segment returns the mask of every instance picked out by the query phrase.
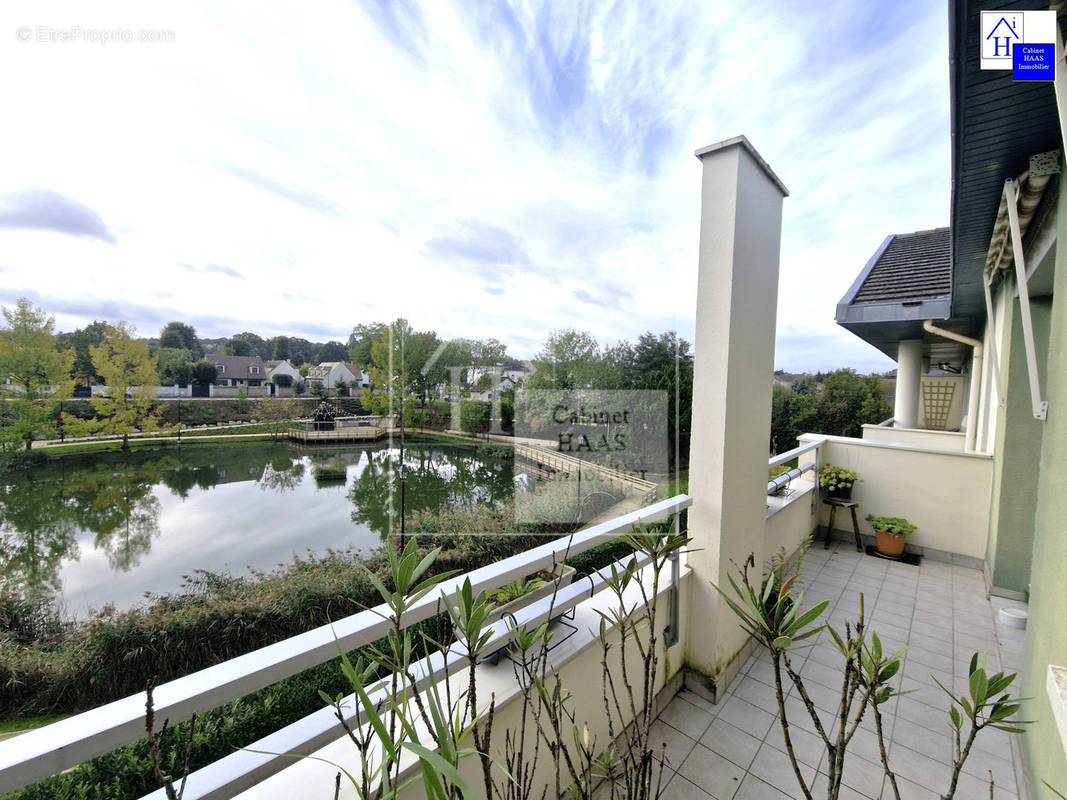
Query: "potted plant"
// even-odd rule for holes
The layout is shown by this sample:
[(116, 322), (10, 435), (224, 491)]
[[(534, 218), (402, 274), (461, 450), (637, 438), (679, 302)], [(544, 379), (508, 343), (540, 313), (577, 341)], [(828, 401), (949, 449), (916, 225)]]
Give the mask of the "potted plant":
[(850, 499), (853, 485), (857, 478), (857, 472), (833, 465), (827, 465), (819, 471), (819, 484), (826, 492), (826, 496), (831, 498)]
[(906, 538), (916, 530), (916, 526), (904, 518), (890, 517), (880, 517), (869, 515), (865, 518), (875, 531), (876, 535), (876, 546), (879, 554), (895, 557), (899, 557), (903, 552)]

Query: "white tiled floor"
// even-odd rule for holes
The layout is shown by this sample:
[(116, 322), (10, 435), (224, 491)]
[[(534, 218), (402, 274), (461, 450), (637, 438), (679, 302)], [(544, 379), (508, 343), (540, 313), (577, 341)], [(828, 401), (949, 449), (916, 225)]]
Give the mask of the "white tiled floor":
[[(947, 711), (950, 701), (933, 679), (964, 693), (969, 657), (976, 650), (986, 652), (990, 671), (1020, 668), (1024, 632), (997, 628), (980, 571), (924, 559), (919, 568), (867, 557), (843, 542), (828, 551), (815, 547), (805, 557), (802, 574), (806, 607), (826, 598), (832, 601), (827, 617), (836, 627), (857, 616), (859, 592), (864, 594), (869, 630), (877, 631), (886, 649), (908, 646), (899, 687), (911, 693), (891, 699), (882, 709), (889, 734), (889, 756), (903, 799), (937, 800), (950, 781), (952, 742)], [(803, 797), (785, 751), (776, 705), (769, 658), (762, 652), (751, 658), (718, 705), (683, 689), (663, 711), (656, 731), (666, 743), (670, 776), (664, 795), (673, 800), (774, 800)], [(961, 778), (956, 798), (988, 798), (987, 771), (992, 769), (997, 787), (996, 800), (1017, 800), (1013, 752), (1009, 734), (989, 729), (980, 734)], [(878, 800), (892, 796), (884, 782), (870, 713), (848, 748), (842, 800)], [(821, 636), (814, 648), (797, 651), (792, 661), (799, 667), (814, 704), (822, 710), (835, 709), (840, 686), (839, 653)], [(794, 745), (806, 781), (815, 780), (814, 797), (825, 797), (825, 751), (799, 698), (789, 696), (786, 703)], [(1020, 680), (1011, 687), (1018, 694)]]

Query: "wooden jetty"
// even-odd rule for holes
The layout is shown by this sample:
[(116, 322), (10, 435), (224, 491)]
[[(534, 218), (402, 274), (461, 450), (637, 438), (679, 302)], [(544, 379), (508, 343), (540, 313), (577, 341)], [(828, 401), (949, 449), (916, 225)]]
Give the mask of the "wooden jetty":
[(307, 444), (326, 443), (367, 442), (376, 441), (389, 435), (390, 429), (376, 426), (338, 426), (331, 430), (288, 429), (286, 433), (288, 440)]
[(526, 444), (514, 443), (515, 458), (522, 458), (554, 472), (586, 475), (615, 483), (635, 492), (640, 496), (647, 499), (654, 499), (657, 495), (657, 483), (640, 478), (634, 474), (574, 457), (560, 452)]

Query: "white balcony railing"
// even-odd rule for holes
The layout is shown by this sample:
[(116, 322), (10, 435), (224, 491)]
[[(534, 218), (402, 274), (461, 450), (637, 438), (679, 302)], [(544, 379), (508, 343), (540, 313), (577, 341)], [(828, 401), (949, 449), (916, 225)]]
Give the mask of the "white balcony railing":
[[(338, 646), (347, 652), (382, 638), (391, 626), (384, 606), (376, 607), (163, 684), (154, 690), (155, 715), (176, 724), (336, 657)], [(145, 694), (140, 693), (0, 742), (0, 794), (10, 792), (144, 737)], [(637, 524), (662, 520), (692, 505), (688, 495), (678, 495), (623, 515), (443, 582), (438, 595), (426, 597), (414, 605), (403, 621), (405, 628), (442, 612), (441, 596), (453, 594), (467, 578), (475, 591), (494, 589), (538, 571), (554, 568), (568, 556), (583, 552), (631, 530)], [(240, 751), (190, 775), (186, 798), (227, 798), (291, 764), (290, 758)], [(338, 736), (338, 725), (332, 709), (325, 708), (278, 731), (249, 747), (271, 753), (310, 753)], [(551, 614), (563, 613), (605, 587), (602, 579), (595, 575), (558, 592)], [(420, 663), (420, 680), (436, 680), (460, 668), (465, 661), (455, 653), (448, 660), (439, 652)], [(548, 599), (533, 603), (517, 615), (519, 624), (544, 618), (549, 612)], [(493, 629), (494, 642), (504, 643), (507, 632), (500, 622)], [(359, 703), (348, 703), (356, 722)]]

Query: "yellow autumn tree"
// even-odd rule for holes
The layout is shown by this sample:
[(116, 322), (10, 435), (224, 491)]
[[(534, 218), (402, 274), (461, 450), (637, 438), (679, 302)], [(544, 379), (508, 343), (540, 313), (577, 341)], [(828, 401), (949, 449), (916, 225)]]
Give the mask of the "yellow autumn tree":
[(134, 338), (134, 330), (126, 323), (121, 322), (108, 326), (101, 345), (90, 347), (90, 354), (95, 369), (108, 388), (105, 396), (93, 396), (91, 400), (96, 419), (81, 420), (65, 415), (65, 423), (70, 430), (123, 437), (123, 449), (128, 448), (129, 435), (138, 432), (153, 432), (159, 430), (162, 411), (156, 404), (157, 370), (146, 341)]
[(0, 330), (0, 440), (0, 450), (23, 446), (29, 450), (34, 438), (43, 437), (53, 425), (52, 415), (57, 405), (70, 396), (73, 386), (70, 372), (73, 359), (73, 353), (58, 351), (54, 335), (54, 319), (25, 298), (20, 298), (13, 309), (1, 308), (5, 324)]

